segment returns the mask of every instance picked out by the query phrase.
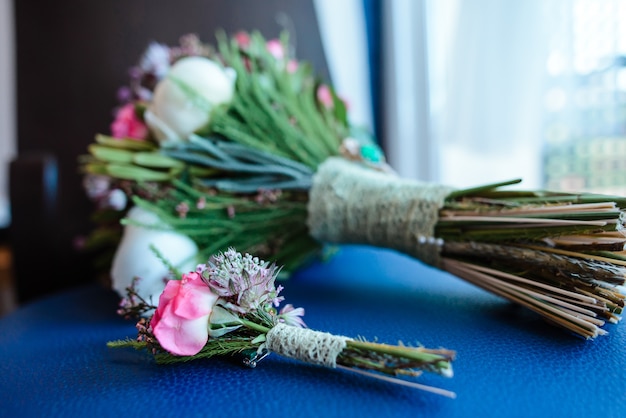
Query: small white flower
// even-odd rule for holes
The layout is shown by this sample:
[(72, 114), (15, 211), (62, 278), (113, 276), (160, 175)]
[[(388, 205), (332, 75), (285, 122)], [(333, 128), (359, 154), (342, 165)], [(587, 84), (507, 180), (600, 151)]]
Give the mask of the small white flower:
[(110, 190), (111, 180), (109, 176), (91, 174), (87, 174), (83, 179), (83, 186), (89, 199), (96, 201), (105, 197), (106, 197)]
[(127, 206), (128, 201), (127, 195), (120, 189), (111, 190), (106, 199), (105, 206), (117, 211), (123, 210)]
[(143, 72), (152, 73), (159, 79), (164, 77), (170, 67), (170, 51), (168, 46), (157, 42), (151, 42), (141, 58), (140, 67)]
[(156, 225), (159, 220), (155, 214), (137, 206), (128, 210), (127, 219), (135, 221), (147, 226), (125, 225), (122, 239), (115, 253), (111, 269), (112, 288), (122, 297), (126, 295), (126, 289), (132, 282), (135, 277), (140, 278), (136, 284), (135, 289), (139, 296), (156, 305), (160, 294), (164, 290), (166, 281), (172, 278), (168, 269), (149, 247), (154, 246), (169, 262), (183, 272), (194, 271), (197, 261), (198, 246), (188, 236), (169, 230), (150, 229), (148, 225)]
[(230, 102), (234, 94), (236, 74), (232, 68), (225, 68), (218, 63), (205, 57), (197, 56), (190, 56), (178, 60), (170, 69), (167, 75), (156, 85), (152, 101), (145, 115), (146, 123), (163, 146), (186, 140), (188, 136), (198, 129), (206, 125), (210, 120), (212, 110), (218, 105)]

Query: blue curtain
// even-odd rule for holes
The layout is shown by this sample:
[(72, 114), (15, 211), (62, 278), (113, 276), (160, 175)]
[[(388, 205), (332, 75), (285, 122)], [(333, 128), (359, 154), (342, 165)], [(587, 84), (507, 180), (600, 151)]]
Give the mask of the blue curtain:
[(382, 63), (381, 56), (382, 28), (382, 0), (363, 0), (363, 6), (365, 14), (365, 20), (367, 36), (368, 50), (368, 60), (370, 71), (370, 82), (374, 133), (379, 143), (382, 141), (382, 125), (381, 127), (382, 109), (381, 101), (382, 99), (382, 74), (381, 67)]

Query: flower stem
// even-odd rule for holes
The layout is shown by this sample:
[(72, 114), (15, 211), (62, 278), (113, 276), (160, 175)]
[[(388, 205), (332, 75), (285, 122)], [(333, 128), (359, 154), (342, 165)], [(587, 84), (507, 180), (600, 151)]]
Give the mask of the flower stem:
[(425, 362), (430, 362), (447, 359), (440, 353), (432, 352), (431, 350), (412, 347), (396, 346), (389, 345), (356, 340), (349, 340), (346, 342), (348, 347), (371, 351), (383, 354), (397, 355)]
[(248, 328), (258, 331), (262, 333), (266, 333), (270, 331), (270, 328), (264, 326), (254, 322), (244, 319), (240, 318), (242, 324)]

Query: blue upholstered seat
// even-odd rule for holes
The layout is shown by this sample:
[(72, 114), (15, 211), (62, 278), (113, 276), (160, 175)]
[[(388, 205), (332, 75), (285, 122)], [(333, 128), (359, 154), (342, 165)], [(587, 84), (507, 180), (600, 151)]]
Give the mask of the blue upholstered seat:
[(350, 417), (380, 416), (477, 417), (554, 417), (625, 416), (626, 400), (624, 385), (626, 358), (626, 331), (621, 324), (609, 326), (610, 334), (591, 341), (584, 341), (543, 322), (537, 316), (455, 278), (392, 251), (345, 245), (335, 258), (308, 266), (284, 283), (287, 302), (306, 308), (305, 320), (309, 328), (392, 343), (422, 344), (429, 347), (444, 347), (458, 351), (452, 379), (425, 374), (417, 381), (456, 392), (456, 400), (342, 371), (307, 365), (271, 355), (251, 370), (231, 359), (212, 359), (171, 366), (156, 365), (148, 355), (129, 349), (108, 349), (106, 341), (135, 336), (134, 324), (116, 315), (118, 297), (110, 290), (91, 283), (29, 303), (0, 320), (0, 415), (25, 417), (148, 416), (160, 417), (199, 416), (234, 417), (327, 416)]

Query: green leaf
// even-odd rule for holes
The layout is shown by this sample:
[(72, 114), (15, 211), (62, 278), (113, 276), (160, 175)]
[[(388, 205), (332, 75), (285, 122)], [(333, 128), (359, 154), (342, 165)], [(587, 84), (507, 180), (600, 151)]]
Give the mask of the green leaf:
[(519, 179), (512, 179), (512, 180), (494, 183), (489, 184), (455, 191), (451, 192), (447, 197), (448, 200), (460, 198), (466, 196), (479, 195), (483, 192), (501, 187), (520, 183), (523, 180)]
[(177, 168), (182, 169), (185, 164), (181, 161), (156, 152), (136, 152), (133, 157), (133, 161), (135, 164), (147, 167), (160, 168)]
[(95, 157), (100, 160), (108, 162), (123, 163), (131, 163), (133, 159), (133, 152), (121, 149), (117, 149), (95, 144), (91, 144), (88, 148), (89, 152)]
[(188, 167), (188, 168), (190, 176), (202, 178), (207, 177), (211, 177), (216, 175), (221, 172), (220, 170), (209, 168), (195, 166), (192, 166)]
[(94, 163), (90, 163), (83, 166), (83, 170), (85, 173), (97, 175), (107, 175), (109, 174), (107, 170), (107, 163), (95, 162)]
[(116, 178), (138, 181), (166, 181), (171, 180), (174, 174), (170, 172), (160, 171), (130, 165), (120, 164), (108, 164), (106, 168), (109, 175)]
[(140, 140), (136, 140), (121, 138), (117, 138), (101, 134), (97, 134), (95, 138), (96, 142), (99, 144), (114, 148), (120, 148), (129, 150), (146, 151), (154, 150), (159, 149), (157, 145), (151, 142)]

